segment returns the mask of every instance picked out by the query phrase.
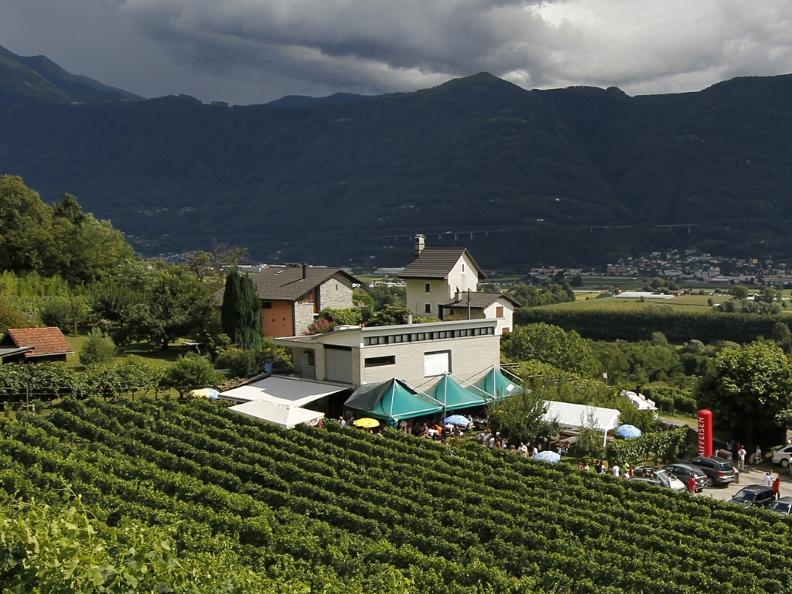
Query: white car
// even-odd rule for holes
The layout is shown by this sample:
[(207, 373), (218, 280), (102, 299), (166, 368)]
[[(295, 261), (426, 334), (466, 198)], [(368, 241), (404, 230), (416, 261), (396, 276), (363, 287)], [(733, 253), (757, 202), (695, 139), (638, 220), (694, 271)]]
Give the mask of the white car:
[(772, 449), (772, 462), (775, 464), (780, 464), (784, 468), (789, 467), (790, 463), (790, 458), (792, 458), (792, 443), (784, 446), (778, 446)]

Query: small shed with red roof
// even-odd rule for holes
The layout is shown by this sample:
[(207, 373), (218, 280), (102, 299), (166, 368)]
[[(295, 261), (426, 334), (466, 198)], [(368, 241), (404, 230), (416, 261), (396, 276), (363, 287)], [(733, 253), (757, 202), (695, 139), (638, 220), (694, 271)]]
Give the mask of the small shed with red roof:
[(74, 350), (64, 336), (58, 327), (40, 327), (38, 328), (9, 328), (4, 338), (0, 343), (0, 359), (3, 363), (16, 362), (28, 362), (61, 361), (65, 362), (68, 354), (73, 354)]

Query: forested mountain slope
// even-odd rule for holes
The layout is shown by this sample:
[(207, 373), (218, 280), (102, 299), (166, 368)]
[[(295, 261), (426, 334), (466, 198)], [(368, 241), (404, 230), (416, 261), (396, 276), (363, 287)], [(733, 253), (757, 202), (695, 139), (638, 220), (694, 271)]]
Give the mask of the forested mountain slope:
[(2, 78), (4, 105), (0, 115), (0, 171), (22, 175), (26, 182), (53, 200), (66, 190), (77, 195), (84, 206), (129, 233), (137, 248), (148, 253), (205, 246), (212, 238), (245, 245), (260, 259), (398, 265), (410, 257), (409, 235), (416, 232), (448, 233), (430, 242), (467, 244), (490, 267), (541, 261), (570, 264), (602, 262), (620, 253), (694, 244), (711, 251), (757, 255), (792, 253), (787, 213), (792, 205), (792, 76), (733, 79), (696, 93), (630, 97), (617, 89), (575, 88), (530, 92), (483, 72), (422, 91), (369, 97), (342, 94), (322, 99), (288, 97), (267, 105), (245, 106), (207, 105), (186, 96), (74, 104), (20, 94)]

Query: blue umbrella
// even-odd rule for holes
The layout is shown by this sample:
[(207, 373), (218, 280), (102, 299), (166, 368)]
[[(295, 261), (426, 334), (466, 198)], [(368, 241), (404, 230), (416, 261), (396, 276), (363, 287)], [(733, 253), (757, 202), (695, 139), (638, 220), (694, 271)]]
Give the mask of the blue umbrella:
[(560, 454), (557, 453), (550, 450), (544, 450), (534, 455), (532, 459), (544, 462), (555, 464), (559, 462), (561, 458)]
[(641, 437), (642, 433), (640, 429), (632, 425), (624, 424), (617, 427), (615, 431), (615, 434), (620, 437), (626, 439), (633, 439)]
[(448, 425), (449, 424), (457, 426), (461, 426), (466, 427), (472, 425), (472, 421), (465, 416), (456, 414), (449, 416), (444, 419), (444, 424)]

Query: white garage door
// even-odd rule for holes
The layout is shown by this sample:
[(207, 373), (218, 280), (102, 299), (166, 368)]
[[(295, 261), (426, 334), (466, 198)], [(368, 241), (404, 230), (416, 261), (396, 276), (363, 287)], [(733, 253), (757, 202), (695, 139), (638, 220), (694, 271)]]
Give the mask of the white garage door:
[(446, 373), (450, 373), (451, 369), (450, 362), (450, 351), (440, 351), (438, 352), (429, 352), (424, 354), (424, 376), (427, 377), (440, 375)]

